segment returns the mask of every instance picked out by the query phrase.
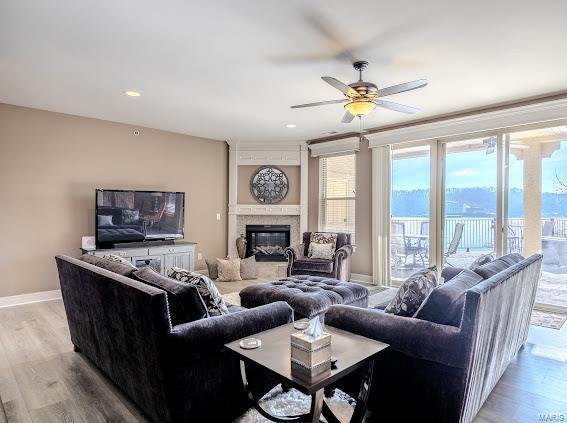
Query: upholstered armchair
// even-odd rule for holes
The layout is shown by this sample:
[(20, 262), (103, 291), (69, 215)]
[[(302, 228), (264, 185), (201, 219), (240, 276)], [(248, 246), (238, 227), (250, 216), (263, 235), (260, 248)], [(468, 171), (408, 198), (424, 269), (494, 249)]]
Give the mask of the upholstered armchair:
[(309, 245), (311, 238), (311, 232), (305, 232), (303, 235), (303, 243), (286, 248), (284, 252), (288, 260), (287, 275), (307, 275), (328, 277), (344, 281), (349, 281), (351, 276), (350, 260), (353, 250), (351, 243), (351, 234), (343, 233), (337, 233), (337, 237), (336, 248), (334, 258), (330, 260), (308, 257)]

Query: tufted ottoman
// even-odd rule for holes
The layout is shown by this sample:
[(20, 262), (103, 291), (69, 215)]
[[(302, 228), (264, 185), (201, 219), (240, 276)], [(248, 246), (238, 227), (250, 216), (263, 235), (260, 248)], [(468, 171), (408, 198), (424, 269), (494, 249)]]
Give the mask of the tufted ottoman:
[(363, 286), (353, 283), (340, 281), (336, 279), (306, 275), (295, 275), (277, 281), (253, 285), (245, 288), (240, 292), (241, 306), (251, 308), (279, 301), (285, 301), (291, 306), (295, 313), (295, 319), (310, 318), (325, 313), (330, 306), (336, 304), (352, 305), (366, 308), (368, 304), (368, 290)]

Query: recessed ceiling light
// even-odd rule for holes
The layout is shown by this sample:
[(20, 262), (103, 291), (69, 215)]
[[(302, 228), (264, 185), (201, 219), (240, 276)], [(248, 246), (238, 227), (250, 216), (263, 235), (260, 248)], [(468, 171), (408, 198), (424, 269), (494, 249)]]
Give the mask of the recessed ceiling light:
[(133, 97), (137, 97), (141, 96), (141, 93), (137, 91), (130, 90), (123, 92), (128, 96)]
[(287, 124), (286, 127), (289, 128), (294, 128), (298, 125), (294, 124)]

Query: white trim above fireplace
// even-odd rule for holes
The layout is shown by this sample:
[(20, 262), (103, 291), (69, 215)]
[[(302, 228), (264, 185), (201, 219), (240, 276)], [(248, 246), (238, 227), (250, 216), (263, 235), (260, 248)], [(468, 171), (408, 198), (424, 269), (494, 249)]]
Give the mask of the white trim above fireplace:
[(254, 204), (237, 204), (236, 207), (229, 208), (229, 214), (244, 215), (301, 215), (301, 207), (299, 204), (295, 205), (291, 205), (287, 204), (283, 205), (271, 204), (272, 205)]

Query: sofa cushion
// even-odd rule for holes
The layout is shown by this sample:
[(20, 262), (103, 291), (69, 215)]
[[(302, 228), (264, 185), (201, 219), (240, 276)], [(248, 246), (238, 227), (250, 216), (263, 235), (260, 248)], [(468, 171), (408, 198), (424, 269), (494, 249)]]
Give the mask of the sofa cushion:
[(334, 252), (334, 244), (324, 244), (312, 243), (310, 246), (310, 251), (311, 255), (310, 258), (316, 258), (330, 260), (333, 258)]
[(493, 255), (491, 254), (482, 254), (474, 260), (469, 267), (470, 270), (473, 270), (479, 267), (489, 263), (494, 260), (493, 259)]
[(130, 264), (126, 264), (106, 258), (96, 256), (87, 254), (83, 254), (79, 259), (84, 262), (91, 264), (118, 274), (124, 276), (130, 277), (137, 269), (136, 267)]
[(447, 282), (459, 274), (464, 270), (464, 268), (448, 266), (447, 266), (442, 269), (441, 275), (442, 281), (439, 282), (441, 283), (445, 283)]
[(390, 303), (385, 309), (385, 313), (391, 313), (396, 315), (409, 317), (413, 316), (420, 306), (437, 284), (437, 273), (436, 266), (421, 270), (410, 276), (400, 287), (396, 295)]
[(214, 283), (206, 276), (183, 269), (175, 267), (171, 267), (167, 272), (168, 276), (180, 281), (196, 286), (202, 299), (206, 305), (209, 316), (215, 316), (229, 314), (228, 309), (220, 293)]
[(138, 269), (131, 261), (124, 258), (120, 256), (113, 254), (108, 254), (103, 256), (104, 259), (107, 259), (116, 262), (121, 263), (132, 268), (135, 271), (139, 270)]
[(478, 274), (485, 279), (487, 279), (505, 270), (514, 264), (519, 262), (524, 259), (520, 254), (514, 253), (496, 259), (489, 263), (472, 270)]
[(316, 245), (321, 244), (329, 245), (328, 249), (331, 251), (331, 256), (326, 258), (332, 259), (334, 255), (334, 252), (336, 248), (337, 240), (337, 233), (315, 232), (311, 234), (311, 236), (308, 251), (308, 257), (312, 257), (314, 253), (314, 249)]
[(241, 279), (245, 280), (250, 279), (256, 279), (258, 276), (258, 270), (256, 264), (256, 260), (255, 256), (251, 256), (240, 261), (240, 273)]
[(134, 278), (149, 285), (162, 289), (166, 292), (169, 306), (169, 310), (171, 321), (173, 326), (207, 317), (208, 317), (208, 312), (203, 300), (200, 295), (197, 287), (162, 275), (149, 266), (145, 266), (133, 273)]
[(333, 261), (324, 259), (310, 258), (304, 257), (294, 261), (294, 270), (301, 271), (311, 271), (325, 273), (331, 273), (333, 270)]
[(217, 280), (224, 282), (238, 281), (242, 280), (240, 273), (240, 258), (232, 259), (221, 259), (217, 258), (218, 278)]
[(417, 311), (414, 316), (416, 318), (429, 321), (435, 323), (459, 327), (461, 321), (463, 310), (466, 291), (483, 280), (481, 276), (471, 270), (463, 269), (459, 274), (445, 283), (440, 285), (433, 290)]
[(210, 260), (206, 257), (205, 260), (208, 270), (208, 274), (209, 278), (213, 279), (217, 279), (218, 277), (218, 265), (216, 259)]
[(507, 263), (511, 266), (525, 259), (521, 254), (517, 253), (513, 253), (505, 256), (500, 257), (500, 259)]

